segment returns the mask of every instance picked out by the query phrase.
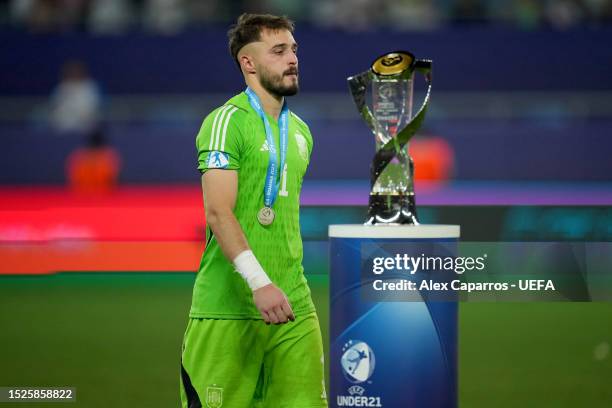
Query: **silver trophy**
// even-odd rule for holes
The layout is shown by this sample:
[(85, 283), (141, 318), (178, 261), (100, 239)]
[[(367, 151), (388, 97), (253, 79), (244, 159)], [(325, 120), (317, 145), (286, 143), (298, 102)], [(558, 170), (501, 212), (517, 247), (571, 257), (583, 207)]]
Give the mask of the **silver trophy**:
[[(432, 60), (417, 60), (412, 53), (404, 51), (395, 51), (384, 55), (376, 59), (369, 70), (348, 78), (349, 87), (354, 100), (361, 115), (374, 134), (376, 143), (376, 153), (371, 164), (370, 175), (371, 187), (367, 225), (384, 224), (418, 224), (415, 204), (414, 183), (414, 164), (408, 152), (408, 143), (411, 138), (422, 125), (430, 98)], [(413, 86), (415, 70), (425, 75), (427, 90), (423, 103), (417, 113), (413, 116)]]

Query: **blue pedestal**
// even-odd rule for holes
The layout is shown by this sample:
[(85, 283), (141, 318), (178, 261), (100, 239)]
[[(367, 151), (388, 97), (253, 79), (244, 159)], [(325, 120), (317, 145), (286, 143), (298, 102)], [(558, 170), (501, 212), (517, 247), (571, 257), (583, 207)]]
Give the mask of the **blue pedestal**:
[(445, 408), (457, 408), (457, 303), (452, 301), (432, 301), (425, 299), (406, 301), (373, 300), (364, 289), (365, 285), (371, 285), (371, 280), (364, 279), (364, 268), (372, 268), (372, 257), (386, 255), (393, 258), (402, 248), (416, 256), (442, 253), (455, 255), (460, 227), (444, 225), (398, 226), (332, 225), (329, 230), (331, 267), (330, 272), (330, 407)]

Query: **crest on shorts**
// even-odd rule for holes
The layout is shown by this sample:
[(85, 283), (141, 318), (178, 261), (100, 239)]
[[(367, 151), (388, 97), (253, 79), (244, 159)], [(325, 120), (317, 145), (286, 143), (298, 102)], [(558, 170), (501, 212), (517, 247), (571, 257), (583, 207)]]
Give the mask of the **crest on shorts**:
[(218, 408), (222, 407), (223, 399), (223, 388), (217, 386), (214, 384), (206, 388), (206, 406), (209, 408)]

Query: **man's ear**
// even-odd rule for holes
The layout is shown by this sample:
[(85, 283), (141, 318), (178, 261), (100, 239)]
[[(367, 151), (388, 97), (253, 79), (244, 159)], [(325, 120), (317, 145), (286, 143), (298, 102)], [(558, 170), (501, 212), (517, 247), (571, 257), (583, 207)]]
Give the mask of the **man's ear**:
[(255, 65), (253, 60), (250, 56), (244, 54), (240, 55), (239, 54), (240, 67), (241, 65), (243, 71), (248, 74), (255, 74), (256, 70)]

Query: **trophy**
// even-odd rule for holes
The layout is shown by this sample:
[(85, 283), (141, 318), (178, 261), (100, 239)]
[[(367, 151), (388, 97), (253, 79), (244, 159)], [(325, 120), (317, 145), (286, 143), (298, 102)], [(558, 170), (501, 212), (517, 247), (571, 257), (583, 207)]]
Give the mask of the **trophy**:
[[(408, 143), (411, 138), (422, 125), (430, 98), (432, 60), (417, 60), (412, 53), (404, 51), (395, 51), (384, 55), (376, 59), (370, 69), (347, 79), (351, 93), (359, 112), (374, 134), (376, 145), (376, 152), (371, 164), (370, 175), (371, 193), (370, 191), (367, 225), (386, 224), (418, 224), (415, 204), (414, 183), (414, 164), (408, 152)], [(427, 90), (423, 103), (416, 114), (412, 116), (413, 84), (415, 71), (422, 73), (427, 81)]]

